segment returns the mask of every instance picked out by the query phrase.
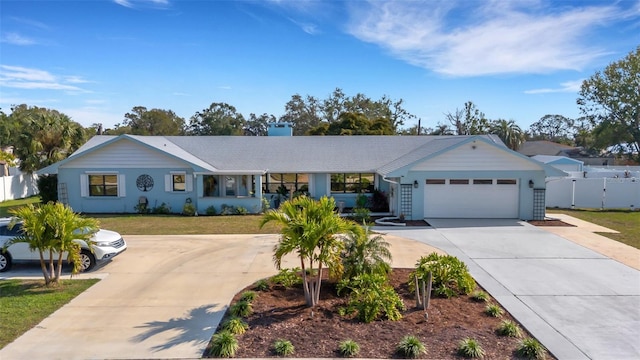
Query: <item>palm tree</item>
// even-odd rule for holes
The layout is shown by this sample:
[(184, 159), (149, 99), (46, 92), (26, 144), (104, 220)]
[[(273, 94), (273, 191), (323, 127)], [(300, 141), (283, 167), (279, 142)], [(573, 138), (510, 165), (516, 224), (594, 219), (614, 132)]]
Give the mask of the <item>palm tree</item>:
[[(97, 221), (94, 219), (81, 217), (73, 212), (71, 208), (63, 204), (51, 202), (37, 207), (31, 204), (17, 209), (9, 210), (14, 217), (11, 226), (21, 221), (21, 235), (11, 240), (7, 246), (16, 242), (24, 242), (29, 244), (30, 250), (39, 252), (40, 262), (46, 285), (57, 284), (60, 280), (64, 255), (68, 254), (67, 259), (73, 263), (72, 275), (78, 273), (81, 269), (81, 246), (77, 240), (84, 241), (90, 248), (93, 243), (91, 239), (94, 233), (98, 231)], [(48, 253), (48, 257), (44, 255)]]
[(14, 107), (10, 119), (20, 125), (20, 133), (12, 138), (16, 157), (20, 159), (20, 170), (30, 173), (64, 159), (77, 149), (87, 140), (83, 127), (64, 114), (54, 110), (23, 105)]
[(387, 274), (391, 269), (389, 262), (393, 259), (389, 247), (389, 243), (385, 241), (384, 236), (372, 234), (369, 227), (365, 227), (364, 231), (354, 232), (348, 235), (345, 240), (345, 250), (343, 253), (344, 279), (349, 279), (362, 274)]
[(525, 138), (525, 134), (517, 124), (512, 120), (508, 120), (500, 119), (493, 122), (491, 131), (499, 137), (508, 147), (514, 151), (518, 149), (523, 142)]
[[(342, 272), (342, 266), (340, 256), (344, 244), (339, 237), (342, 234), (360, 231), (358, 225), (341, 217), (336, 211), (336, 204), (333, 198), (323, 197), (317, 201), (305, 196), (300, 196), (282, 203), (280, 208), (267, 211), (260, 222), (261, 227), (271, 221), (276, 221), (282, 225), (279, 243), (275, 245), (273, 258), (277, 268), (280, 269), (283, 257), (295, 252), (300, 260), (301, 265), (305, 298), (308, 306), (312, 307), (318, 304), (323, 271), (326, 264), (333, 276), (339, 276)], [(308, 270), (311, 274), (307, 274)]]

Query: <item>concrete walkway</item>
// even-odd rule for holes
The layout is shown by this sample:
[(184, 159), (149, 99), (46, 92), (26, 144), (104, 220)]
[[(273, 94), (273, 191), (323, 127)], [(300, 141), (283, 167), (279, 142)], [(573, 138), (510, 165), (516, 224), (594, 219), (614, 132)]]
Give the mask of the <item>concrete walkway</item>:
[[(588, 235), (592, 231), (578, 228), (550, 229), (562, 233), (572, 241), (524, 222), (514, 220), (436, 219), (428, 221), (434, 228), (426, 229), (400, 228), (378, 228), (382, 233), (416, 240), (431, 245), (459, 258), (466, 263), (475, 279), (559, 359), (640, 359), (640, 271), (588, 248), (579, 243), (591, 243), (592, 247), (602, 247), (598, 240), (607, 241)], [(626, 255), (631, 263), (640, 260), (640, 253), (636, 248), (627, 249)]]

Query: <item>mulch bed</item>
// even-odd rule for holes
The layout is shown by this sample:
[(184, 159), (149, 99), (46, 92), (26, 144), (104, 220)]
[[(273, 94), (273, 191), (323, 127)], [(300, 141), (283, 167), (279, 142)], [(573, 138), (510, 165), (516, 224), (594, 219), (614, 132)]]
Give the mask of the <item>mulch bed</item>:
[[(461, 359), (456, 353), (458, 342), (466, 337), (477, 339), (485, 352), (485, 359), (506, 359), (517, 358), (513, 355), (519, 339), (499, 336), (494, 332), (502, 319), (516, 320), (507, 312), (499, 319), (484, 314), (486, 303), (476, 302), (468, 296), (447, 299), (441, 298), (432, 298), (426, 319), (424, 311), (416, 308), (414, 295), (409, 292), (406, 282), (412, 269), (394, 269), (390, 276), (390, 282), (402, 298), (407, 309), (399, 321), (380, 320), (367, 324), (353, 318), (338, 316), (338, 309), (346, 305), (346, 299), (336, 296), (335, 284), (328, 281), (323, 282), (320, 304), (314, 308), (306, 307), (301, 286), (291, 289), (273, 286), (266, 292), (257, 291), (258, 297), (253, 303), (253, 314), (246, 319), (250, 329), (244, 334), (238, 335), (239, 349), (235, 357), (244, 358), (276, 357), (271, 345), (278, 339), (290, 340), (295, 348), (294, 358), (330, 358), (341, 357), (337, 350), (339, 342), (349, 339), (356, 341), (361, 348), (358, 358), (399, 358), (395, 350), (399, 341), (406, 335), (415, 335), (426, 345), (427, 353), (420, 358), (429, 359)], [(234, 297), (234, 302), (240, 298), (241, 292)], [(525, 336), (530, 335), (523, 329)]]
[(560, 220), (554, 219), (547, 219), (543, 220), (529, 220), (528, 223), (533, 225), (536, 226), (560, 226), (571, 227), (575, 227), (575, 225), (569, 224)]

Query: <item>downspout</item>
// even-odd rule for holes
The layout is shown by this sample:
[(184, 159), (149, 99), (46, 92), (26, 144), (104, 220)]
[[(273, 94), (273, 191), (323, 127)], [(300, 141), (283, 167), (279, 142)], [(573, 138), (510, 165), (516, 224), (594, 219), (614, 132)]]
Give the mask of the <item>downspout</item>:
[[(382, 180), (389, 183), (397, 185), (399, 188), (400, 183), (392, 180), (386, 177), (387, 176), (382, 176)], [(394, 195), (394, 194), (392, 192), (391, 196), (393, 199)], [(392, 191), (393, 191), (393, 187), (391, 187)], [(393, 211), (392, 214), (393, 215), (395, 215)], [(395, 211), (395, 207), (394, 205), (394, 209)], [(399, 204), (394, 204), (397, 205)]]

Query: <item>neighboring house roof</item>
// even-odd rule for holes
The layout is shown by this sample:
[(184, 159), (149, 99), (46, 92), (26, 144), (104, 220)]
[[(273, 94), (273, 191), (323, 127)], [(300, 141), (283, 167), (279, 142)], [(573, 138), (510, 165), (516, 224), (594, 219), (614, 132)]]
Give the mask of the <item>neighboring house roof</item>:
[(38, 173), (56, 173), (59, 167), (74, 159), (119, 141), (134, 141), (191, 164), (195, 171), (215, 173), (262, 173), (266, 172), (275, 173), (377, 172), (384, 175), (426, 158), (436, 155), (470, 141), (478, 139), (506, 151), (511, 152), (497, 137), (489, 135), (445, 136), (288, 136), (280, 137), (216, 136), (138, 136), (129, 135), (111, 136), (98, 135), (91, 139), (68, 158), (44, 169), (39, 170)]
[(532, 157), (532, 159), (534, 159), (543, 163), (548, 164), (584, 164), (583, 161), (582, 161), (564, 156), (537, 155)]
[(527, 141), (523, 143), (517, 151), (522, 154), (527, 156), (542, 155), (549, 155), (554, 156), (559, 155), (564, 152), (575, 150), (579, 150), (579, 148), (571, 146), (544, 140), (539, 141)]

